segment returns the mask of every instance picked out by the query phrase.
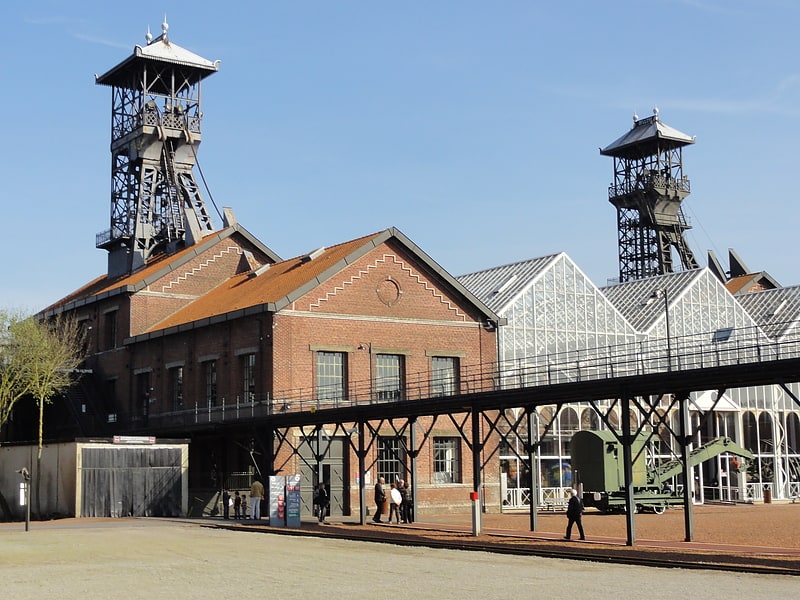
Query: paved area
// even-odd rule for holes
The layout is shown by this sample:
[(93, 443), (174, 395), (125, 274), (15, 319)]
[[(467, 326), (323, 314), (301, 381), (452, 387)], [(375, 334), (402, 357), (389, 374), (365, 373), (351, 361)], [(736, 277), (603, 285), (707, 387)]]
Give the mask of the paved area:
[(269, 528), (265, 523), (210, 520), (215, 526), (262, 530), (288, 535), (306, 535), (387, 543), (398, 545), (480, 550), (502, 553), (632, 564), (800, 575), (800, 505), (709, 505), (695, 507), (693, 541), (686, 542), (683, 510), (672, 510), (662, 515), (647, 514), (637, 515), (635, 525), (638, 533), (633, 547), (627, 545), (627, 527), (624, 515), (606, 515), (589, 512), (584, 517), (587, 542), (562, 540), (566, 521), (563, 514), (539, 514), (536, 532), (530, 531), (530, 517), (524, 514), (483, 514), (480, 535), (474, 536), (471, 515), (427, 515), (415, 524), (373, 524), (361, 525), (346, 518), (329, 520), (324, 526), (308, 520), (300, 531)]
[[(573, 596), (585, 599), (615, 599), (646, 596), (650, 600), (669, 599), (686, 595), (696, 600), (726, 597), (795, 597), (798, 577), (788, 575), (657, 568), (592, 561), (567, 560), (490, 552), (429, 548), (422, 544), (404, 545), (398, 542), (406, 533), (433, 540), (432, 530), (399, 526), (304, 523), (300, 531), (279, 533), (262, 523), (231, 523), (216, 519), (179, 520), (165, 519), (70, 519), (33, 524), (27, 533), (19, 523), (0, 524), (0, 573), (4, 598), (56, 598), (60, 600), (133, 597), (164, 598), (244, 598), (282, 596), (309, 598), (370, 599), (395, 596), (448, 599), (468, 597), (509, 600), (547, 596)], [(342, 532), (360, 531), (388, 543), (343, 539)]]

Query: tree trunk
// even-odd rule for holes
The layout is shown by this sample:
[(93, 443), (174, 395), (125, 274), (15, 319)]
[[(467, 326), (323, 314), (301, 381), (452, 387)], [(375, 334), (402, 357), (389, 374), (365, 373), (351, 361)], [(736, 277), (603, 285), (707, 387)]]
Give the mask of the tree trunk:
[(36, 511), (35, 511), (37, 519), (42, 519), (41, 503), (40, 496), (41, 470), (41, 461), (43, 446), (43, 416), (44, 400), (39, 399), (39, 413), (38, 436), (38, 443), (35, 485)]

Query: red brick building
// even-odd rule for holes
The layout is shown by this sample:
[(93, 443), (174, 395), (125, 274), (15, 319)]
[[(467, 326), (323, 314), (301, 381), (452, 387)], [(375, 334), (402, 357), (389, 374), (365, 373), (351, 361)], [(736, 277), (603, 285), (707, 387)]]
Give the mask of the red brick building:
[[(284, 261), (239, 225), (228, 210), (223, 229), (176, 253), (155, 256), (140, 271), (116, 277), (102, 276), (45, 310), (44, 315), (72, 312), (87, 330), (91, 386), (72, 400), (83, 404), (76, 412), (90, 431), (190, 438), (190, 486), (198, 493), (226, 485), (244, 489), (253, 473), (302, 472), (309, 491), (317, 474), (330, 484), (334, 512), (351, 513), (358, 505), (358, 482), (373, 483), (378, 475), (408, 478), (408, 428), (384, 422), (369, 429), (381, 439), (369, 444), (365, 473), (360, 473), (344, 427), (323, 427), (314, 434), (326, 436), (325, 450), (316, 447), (308, 431), (294, 430), (279, 441), (263, 424), (265, 415), (332, 407), (344, 402), (415, 400), (463, 391), (469, 372), (497, 360), (496, 316), (403, 234), (393, 228)], [(420, 419), (416, 426), (427, 432), (416, 454), (416, 490), (419, 504), (455, 501), (466, 506), (472, 481), (472, 460), (452, 422)]]

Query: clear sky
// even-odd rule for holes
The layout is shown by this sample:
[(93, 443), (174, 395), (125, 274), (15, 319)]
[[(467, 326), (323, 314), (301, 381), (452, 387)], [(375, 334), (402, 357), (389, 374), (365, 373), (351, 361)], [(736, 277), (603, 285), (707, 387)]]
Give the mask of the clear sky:
[(697, 138), (684, 152), (684, 170), (693, 187), (683, 209), (693, 225), (688, 241), (703, 266), (710, 248), (727, 265), (727, 249), (733, 247), (751, 270), (766, 270), (783, 285), (799, 284), (797, 234), (800, 224), (797, 183), (800, 112), (800, 3), (795, 0), (503, 1), (454, 0), (397, 2), (313, 0), (230, 2), (159, 0), (130, 2), (38, 0), (34, 2), (3, 2), (0, 186), (4, 219), (0, 240), (0, 307), (39, 310), (106, 271), (106, 252), (95, 248), (95, 234), (110, 227), (110, 89), (95, 85), (94, 78), (128, 57), (149, 28), (157, 37), (165, 12), (172, 42), (222, 65), (203, 85), (204, 118), (199, 163), (210, 191), (203, 195), (219, 227), (214, 206), (233, 208), (240, 223), (285, 259), (396, 225), (453, 276), (565, 250), (598, 286), (618, 275), (616, 213), (606, 196), (613, 162), (598, 151), (631, 128), (633, 113), (646, 117), (658, 105), (661, 121)]

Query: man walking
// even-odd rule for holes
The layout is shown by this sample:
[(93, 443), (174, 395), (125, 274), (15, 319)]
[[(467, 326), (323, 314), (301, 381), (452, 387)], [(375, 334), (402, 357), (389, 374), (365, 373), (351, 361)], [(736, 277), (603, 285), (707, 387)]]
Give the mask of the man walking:
[(571, 537), (571, 531), (574, 523), (577, 526), (580, 536), (580, 540), (585, 540), (584, 530), (582, 526), (581, 516), (584, 510), (584, 508), (581, 500), (578, 496), (577, 490), (573, 488), (570, 491), (571, 496), (568, 503), (567, 512), (568, 523), (564, 539), (569, 540)]

